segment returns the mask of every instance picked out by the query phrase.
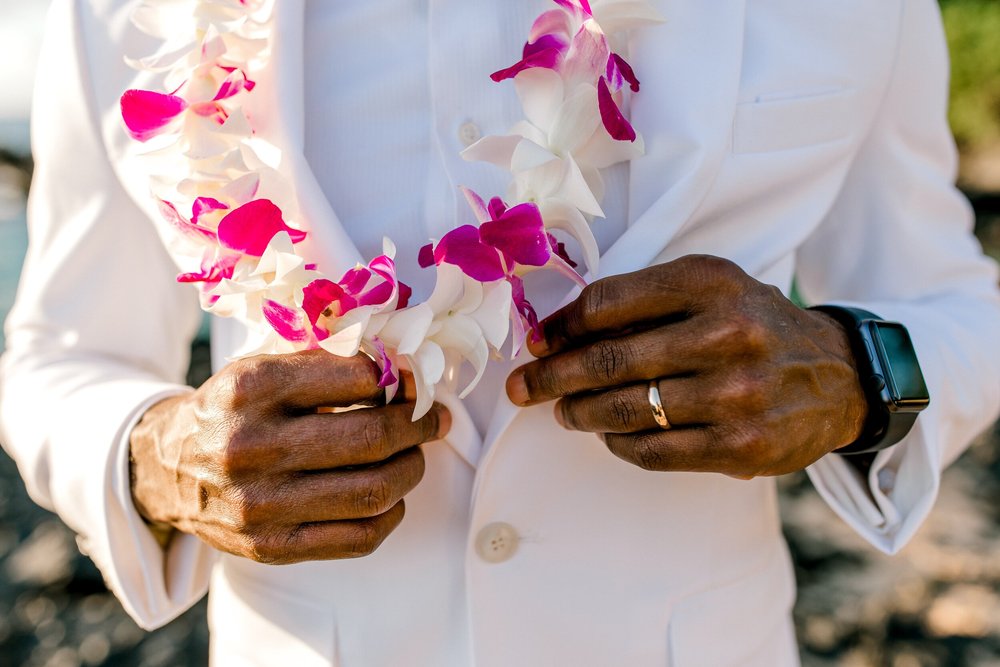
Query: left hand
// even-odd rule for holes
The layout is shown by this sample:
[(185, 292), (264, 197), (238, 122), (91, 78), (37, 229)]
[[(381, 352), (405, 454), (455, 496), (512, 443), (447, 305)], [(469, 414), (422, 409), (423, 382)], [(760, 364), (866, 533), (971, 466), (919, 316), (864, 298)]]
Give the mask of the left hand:
[[(507, 380), (507, 394), (516, 405), (530, 405), (556, 399), (555, 418), (566, 428), (600, 434), (609, 449), (621, 458), (647, 470), (713, 471), (744, 479), (799, 470), (859, 437), (866, 417), (867, 406), (845, 330), (828, 315), (799, 308), (774, 287), (758, 282), (730, 261), (710, 256), (689, 256), (664, 264), (595, 282), (584, 289), (578, 299), (543, 321), (544, 340), (528, 344), (537, 359), (515, 370)], [(655, 422), (648, 397), (649, 381), (656, 381), (670, 429), (663, 429)]]

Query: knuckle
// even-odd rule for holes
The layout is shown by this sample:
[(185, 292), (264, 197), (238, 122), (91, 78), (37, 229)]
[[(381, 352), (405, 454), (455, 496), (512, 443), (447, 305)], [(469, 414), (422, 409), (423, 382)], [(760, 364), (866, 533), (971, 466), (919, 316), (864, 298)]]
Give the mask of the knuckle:
[(588, 328), (600, 319), (601, 315), (606, 308), (609, 296), (607, 281), (596, 281), (586, 286), (581, 292), (579, 301), (580, 307), (578, 311), (578, 315), (584, 328)]
[(610, 396), (608, 406), (611, 414), (611, 418), (614, 425), (625, 430), (631, 430), (637, 425), (638, 419), (638, 413), (637, 408), (633, 401), (629, 400), (624, 392), (615, 392)]
[(648, 471), (658, 471), (664, 469), (663, 455), (658, 442), (654, 435), (639, 435), (634, 438), (631, 450), (632, 461), (639, 467)]
[(277, 549), (273, 539), (265, 533), (261, 532), (257, 532), (247, 537), (246, 542), (246, 552), (249, 559), (262, 564), (277, 564), (281, 562), (281, 550)]
[(233, 409), (239, 409), (254, 403), (264, 389), (263, 375), (260, 369), (272, 362), (260, 357), (254, 357), (235, 362), (229, 366), (224, 377), (223, 391), (225, 396), (225, 405)]
[(589, 377), (597, 381), (606, 382), (614, 381), (627, 370), (631, 356), (627, 345), (620, 341), (612, 340), (606, 340), (595, 343), (584, 357), (585, 370)]
[(347, 553), (348, 557), (361, 557), (370, 555), (380, 546), (385, 537), (382, 532), (377, 522), (369, 520), (360, 522), (356, 524), (355, 528), (352, 532), (347, 545)]
[(246, 487), (238, 487), (232, 492), (230, 503), (235, 533), (248, 535), (252, 534), (261, 524), (262, 507), (257, 494)]
[(254, 465), (254, 457), (253, 453), (258, 443), (258, 435), (255, 429), (244, 426), (240, 426), (233, 429), (224, 439), (223, 444), (218, 454), (220, 470), (227, 476), (232, 477), (238, 475)]
[(365, 415), (366, 419), (361, 439), (361, 444), (372, 460), (382, 460), (387, 444), (392, 441), (393, 428), (390, 419), (380, 410), (377, 412), (373, 411)]
[(393, 484), (383, 475), (379, 474), (372, 477), (364, 486), (357, 498), (357, 511), (359, 517), (372, 517), (382, 514), (390, 508), (393, 494)]

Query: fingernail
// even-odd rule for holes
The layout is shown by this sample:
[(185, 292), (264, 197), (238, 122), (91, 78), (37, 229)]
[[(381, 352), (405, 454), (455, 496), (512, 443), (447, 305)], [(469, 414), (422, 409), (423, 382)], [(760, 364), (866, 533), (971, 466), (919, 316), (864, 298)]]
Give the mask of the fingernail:
[(440, 439), (445, 437), (450, 431), (452, 424), (452, 417), (449, 410), (445, 406), (440, 406), (437, 411), (438, 421), (437, 438)]
[(549, 352), (549, 345), (547, 341), (544, 337), (535, 338), (534, 335), (529, 333), (527, 343), (528, 348), (532, 355), (536, 357), (541, 357), (546, 356)]
[(515, 369), (508, 378), (506, 384), (506, 388), (509, 399), (516, 405), (526, 405), (530, 400), (530, 396), (527, 388), (523, 369)]

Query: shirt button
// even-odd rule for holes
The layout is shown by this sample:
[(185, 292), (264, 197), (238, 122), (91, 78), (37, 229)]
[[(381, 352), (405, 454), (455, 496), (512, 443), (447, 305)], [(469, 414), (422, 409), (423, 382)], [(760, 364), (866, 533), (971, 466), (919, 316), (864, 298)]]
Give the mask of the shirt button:
[(511, 525), (501, 522), (496, 522), (488, 525), (481, 529), (477, 536), (475, 545), (476, 551), (480, 558), (489, 563), (500, 563), (510, 559), (516, 553), (519, 543), (519, 537), (516, 531)]
[(461, 143), (466, 146), (472, 145), (482, 137), (482, 132), (477, 124), (470, 122), (466, 122), (458, 127), (458, 137)]

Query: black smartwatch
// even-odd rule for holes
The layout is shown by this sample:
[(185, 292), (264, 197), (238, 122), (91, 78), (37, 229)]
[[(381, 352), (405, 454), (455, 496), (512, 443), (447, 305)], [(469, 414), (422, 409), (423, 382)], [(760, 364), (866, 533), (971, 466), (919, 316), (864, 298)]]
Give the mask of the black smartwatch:
[(869, 407), (868, 416), (861, 435), (855, 442), (837, 450), (837, 454), (868, 454), (890, 447), (904, 438), (912, 427), (919, 413), (929, 405), (930, 398), (909, 333), (902, 324), (882, 320), (875, 314), (861, 309), (824, 305), (810, 308), (829, 315), (838, 321), (848, 333), (862, 385)]

